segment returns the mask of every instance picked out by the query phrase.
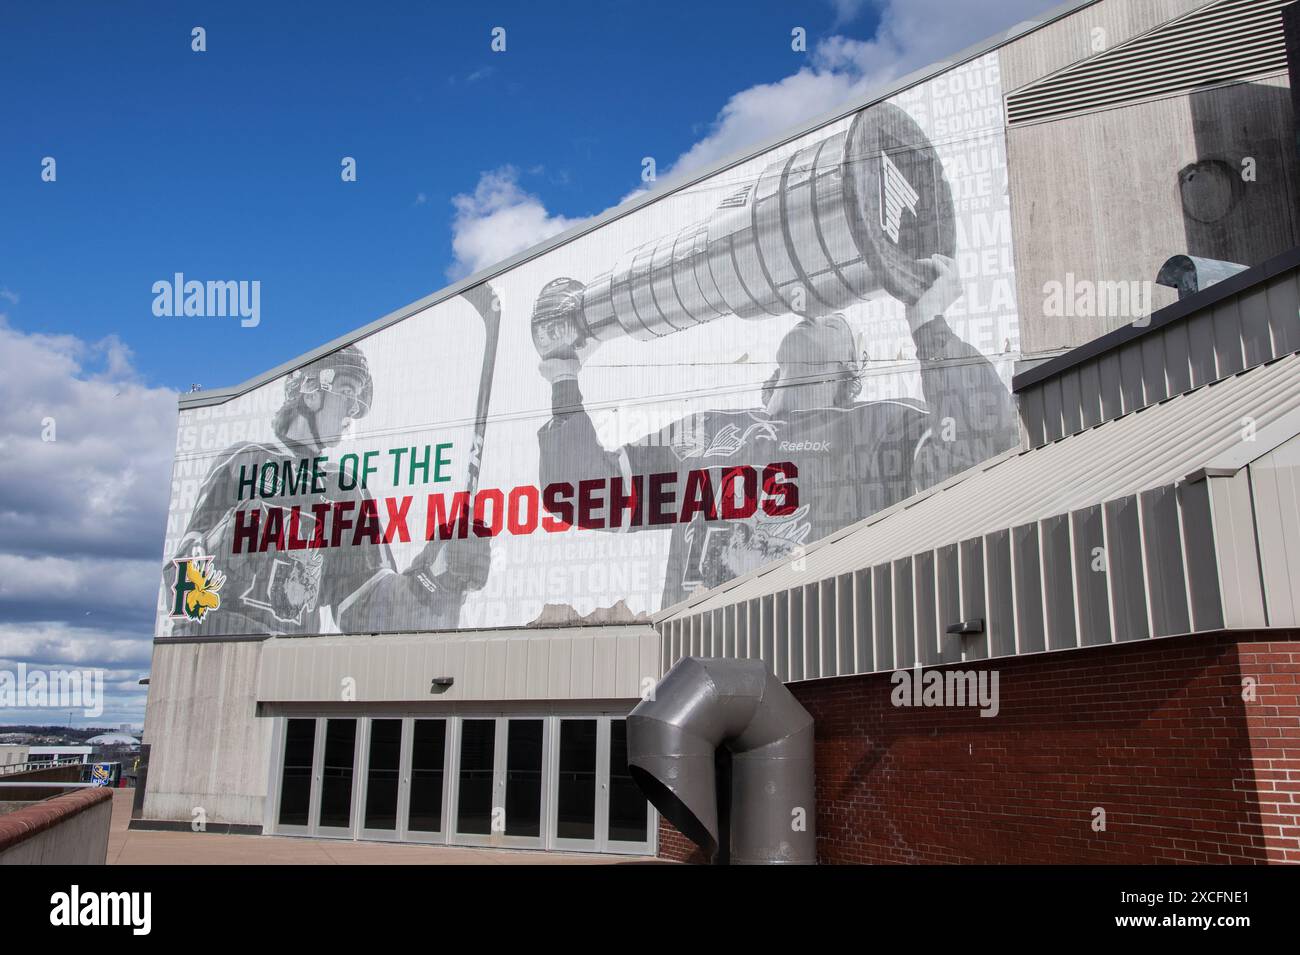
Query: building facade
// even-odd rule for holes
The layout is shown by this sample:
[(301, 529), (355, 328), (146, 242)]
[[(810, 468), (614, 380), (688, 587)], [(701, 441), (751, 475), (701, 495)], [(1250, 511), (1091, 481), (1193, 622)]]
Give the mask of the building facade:
[[(145, 732), (149, 773), (136, 826), (189, 825), (284, 834), (681, 855), (681, 837), (659, 823), (627, 771), (625, 715), (682, 655), (755, 656), (769, 665), (827, 729), (873, 712), (906, 737), (908, 715), (877, 694), (895, 671), (1066, 651), (1105, 655), (1104, 643), (1212, 633), (1242, 652), (1236, 629), (1248, 626), (1252, 655), (1284, 624), (1223, 583), (1228, 567), (1247, 567), (1250, 542), (1218, 519), (1243, 490), (1183, 490), (1176, 482), (1230, 448), (1185, 441), (1205, 421), (1227, 428), (1230, 395), (1278, 398), (1297, 319), (1278, 290), (1256, 318), (1202, 320), (1207, 301), (1290, 287), (1284, 253), (1298, 245), (1296, 142), (1283, 7), (1279, 0), (1101, 0), (1068, 5), (746, 155), (618, 206), (597, 219), (234, 388), (182, 396)], [(925, 850), (909, 835), (891, 856), (872, 827), (907, 818), (888, 788), (943, 776), (946, 755), (927, 751), (877, 777), (819, 739), (819, 852), (826, 860), (1015, 858), (1014, 848)], [(1198, 530), (1213, 547), (1172, 577), (1165, 562)], [(1095, 545), (1109, 570), (1096, 580), (1077, 570)], [(979, 620), (981, 637), (944, 640), (946, 626)], [(1174, 443), (1168, 456), (1145, 456), (1155, 438)], [(1265, 400), (1260, 423), (1283, 429)]]

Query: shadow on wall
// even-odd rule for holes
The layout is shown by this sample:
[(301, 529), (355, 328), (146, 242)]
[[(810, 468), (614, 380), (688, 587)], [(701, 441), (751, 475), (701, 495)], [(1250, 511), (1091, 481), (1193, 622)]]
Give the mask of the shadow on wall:
[(1186, 249), (1173, 251), (1252, 266), (1299, 244), (1295, 118), (1289, 88), (1255, 83), (1246, 83), (1194, 92), (1189, 98), (1197, 158), (1177, 170), (1177, 184), (1182, 205)]

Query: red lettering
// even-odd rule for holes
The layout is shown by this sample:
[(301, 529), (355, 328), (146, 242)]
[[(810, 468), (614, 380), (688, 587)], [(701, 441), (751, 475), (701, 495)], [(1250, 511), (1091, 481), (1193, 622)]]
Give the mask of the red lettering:
[[(426, 525), (426, 540), (450, 539), (453, 535), (462, 538), (468, 537), (469, 527), (469, 496), (467, 491), (459, 491), (452, 495), (450, 514), (448, 514), (445, 498), (441, 493), (429, 495)], [(453, 533), (452, 524), (457, 525)]]
[(664, 472), (650, 475), (648, 483), (649, 510), (648, 521), (649, 525), (661, 525), (674, 523), (676, 516), (675, 508), (665, 515), (662, 510), (665, 505), (670, 506), (674, 505), (676, 498), (675, 491), (670, 487), (665, 489), (664, 484), (670, 484), (676, 481), (677, 475), (673, 472)]
[(273, 546), (280, 551), (285, 550), (285, 544), (282, 508), (278, 507), (270, 507), (267, 513), (268, 519), (265, 526), (261, 542), (259, 546), (259, 551), (265, 552)]
[[(721, 515), (724, 520), (733, 520), (746, 519), (753, 516), (758, 506), (758, 477), (753, 467), (745, 465), (729, 469), (722, 475)], [(735, 501), (735, 489), (738, 484), (741, 488), (742, 497), (739, 506)]]
[(357, 546), (364, 541), (375, 545), (379, 542), (382, 528), (380, 524), (378, 506), (377, 502), (370, 498), (365, 498), (362, 502), (353, 536), (352, 545)]
[(690, 522), (695, 513), (704, 512), (706, 520), (717, 520), (717, 514), (711, 477), (708, 470), (700, 469), (688, 471), (683, 498), (683, 504), (679, 519), (682, 524)]
[[(235, 514), (235, 532), (233, 544), (233, 553), (238, 554), (243, 553), (245, 542), (250, 553), (257, 550), (258, 531), (260, 522), (260, 510), (255, 509), (247, 512), (237, 510)], [(247, 516), (248, 524), (244, 523)]]
[[(793, 513), (799, 506), (798, 486), (792, 482), (784, 482), (777, 480), (781, 475), (793, 479), (799, 477), (796, 465), (790, 461), (766, 465), (763, 472), (763, 491), (769, 497), (762, 502), (763, 511), (770, 516), (787, 516)], [(778, 505), (770, 496), (779, 496), (782, 501)]]
[[(477, 537), (493, 537), (499, 533), (503, 524), (504, 496), (500, 490), (493, 488), (479, 491), (475, 496), (474, 509), (474, 532)], [(490, 521), (485, 518), (486, 504), (489, 500), (492, 504), (492, 513)]]
[(573, 497), (574, 490), (573, 485), (566, 482), (557, 482), (546, 487), (543, 492), (543, 503), (550, 516), (543, 518), (542, 525), (545, 530), (552, 533), (564, 531), (572, 527), (574, 514), (573, 505), (568, 499)]
[(292, 551), (308, 548), (308, 541), (300, 535), (300, 505), (294, 505), (291, 509), (290, 514), (288, 536), (288, 549)]
[(578, 487), (578, 526), (585, 529), (603, 529), (605, 525), (605, 519), (593, 515), (593, 512), (603, 506), (603, 500), (595, 494), (604, 488), (605, 483), (603, 479), (580, 480)]
[(412, 496), (405, 496), (399, 501), (390, 497), (385, 499), (388, 521), (383, 538), (385, 545), (393, 542), (395, 538), (404, 543), (410, 541), (407, 519), (409, 508), (412, 501)]
[(611, 478), (609, 482), (609, 506), (610, 510), (609, 527), (623, 527), (623, 511), (631, 511), (630, 527), (640, 526), (642, 522), (642, 492), (643, 478), (639, 475), (632, 475), (629, 482), (631, 488), (625, 496), (623, 489), (624, 481), (620, 478)]
[[(540, 501), (538, 490), (532, 486), (517, 486), (509, 494), (507, 513), (507, 524), (511, 533), (517, 535), (530, 534), (536, 529), (539, 517)], [(522, 517), (519, 513), (519, 502), (525, 503), (526, 509)]]
[(351, 512), (355, 507), (355, 501), (349, 500), (335, 502), (333, 506), (333, 516), (331, 524), (330, 547), (341, 547), (342, 531), (352, 528), (353, 524), (352, 518), (344, 516), (347, 512)]
[(318, 549), (327, 546), (324, 537), (324, 531), (331, 505), (327, 503), (312, 504), (312, 510), (315, 521), (313, 535), (309, 544), (309, 549)]

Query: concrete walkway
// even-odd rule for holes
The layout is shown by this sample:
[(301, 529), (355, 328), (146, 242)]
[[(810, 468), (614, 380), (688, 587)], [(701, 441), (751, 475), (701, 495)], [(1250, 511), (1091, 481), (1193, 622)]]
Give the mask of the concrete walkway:
[(127, 830), (134, 790), (115, 790), (107, 862), (111, 864), (186, 864), (209, 865), (234, 864), (341, 865), (391, 864), (408, 865), (472, 865), (639, 864), (663, 862), (654, 858), (551, 852), (396, 844), (288, 837)]

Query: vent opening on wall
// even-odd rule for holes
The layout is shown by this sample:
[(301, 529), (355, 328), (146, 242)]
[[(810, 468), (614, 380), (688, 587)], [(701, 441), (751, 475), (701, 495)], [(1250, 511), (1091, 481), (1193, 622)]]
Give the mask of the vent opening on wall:
[(1112, 49), (1100, 53), (1006, 95), (1007, 124), (1014, 125), (1046, 121), (1073, 114), (1109, 108), (1126, 103), (1186, 93), (1195, 89), (1256, 78), (1286, 70), (1287, 60), (1281, 10), (1294, 0), (1218, 0)]

